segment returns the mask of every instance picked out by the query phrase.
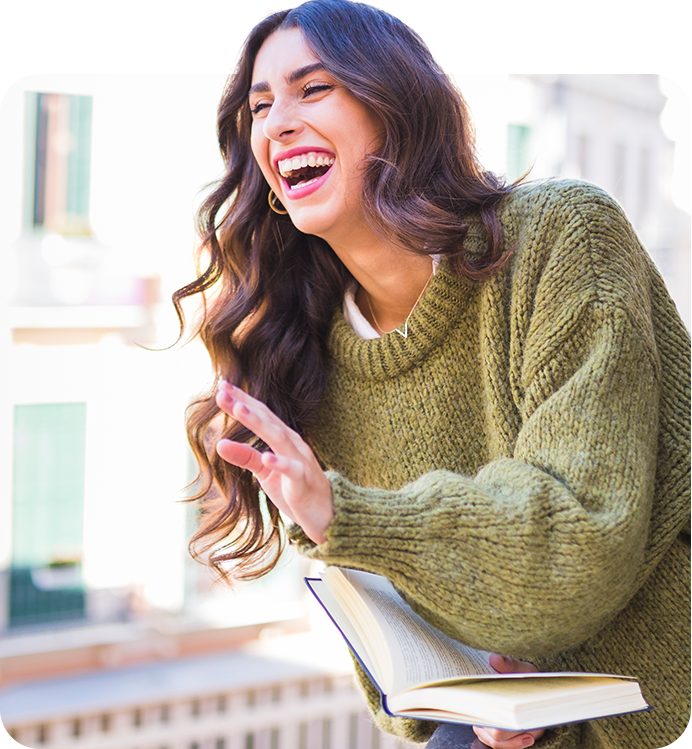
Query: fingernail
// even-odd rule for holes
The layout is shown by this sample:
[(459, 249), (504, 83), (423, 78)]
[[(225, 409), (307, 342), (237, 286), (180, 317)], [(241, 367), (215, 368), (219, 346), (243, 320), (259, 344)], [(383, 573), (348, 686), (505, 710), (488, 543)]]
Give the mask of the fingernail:
[(226, 380), (220, 380), (218, 386), (217, 392), (222, 392), (230, 397), (234, 397), (234, 392), (236, 388)]
[(522, 743), (523, 746), (526, 747), (530, 746), (534, 744), (534, 738), (530, 736), (528, 736), (523, 738)]

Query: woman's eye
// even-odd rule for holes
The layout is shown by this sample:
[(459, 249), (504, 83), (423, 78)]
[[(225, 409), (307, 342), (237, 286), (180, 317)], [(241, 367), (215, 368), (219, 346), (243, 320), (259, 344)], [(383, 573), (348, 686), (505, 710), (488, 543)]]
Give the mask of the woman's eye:
[(250, 111), (253, 116), (257, 115), (270, 106), (270, 103), (265, 101), (261, 101), (253, 105), (255, 106), (250, 105)]
[(303, 95), (306, 96), (316, 93), (332, 89), (334, 85), (323, 83), (310, 83), (303, 87)]
[[(302, 97), (305, 98), (311, 95), (329, 90), (334, 88), (333, 84), (314, 82), (316, 83), (309, 83), (302, 87)], [(271, 107), (272, 102), (267, 100), (259, 100), (255, 104), (249, 103), (250, 111), (253, 117), (260, 116), (263, 112)]]

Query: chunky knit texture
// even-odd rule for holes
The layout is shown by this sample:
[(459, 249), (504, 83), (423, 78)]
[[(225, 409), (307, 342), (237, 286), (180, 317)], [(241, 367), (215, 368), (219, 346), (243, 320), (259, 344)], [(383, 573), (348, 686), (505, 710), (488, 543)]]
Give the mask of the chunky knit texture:
[[(677, 739), (689, 720), (689, 337), (660, 278), (619, 207), (601, 190), (581, 183), (562, 181), (516, 188), (499, 206), (507, 245), (516, 247), (511, 264), (489, 280), (471, 285), (441, 267), (409, 322), (409, 339), (393, 333), (371, 342), (357, 337), (337, 312), (329, 342), (328, 389), (311, 442), (329, 472), (336, 510), (325, 543), (314, 547), (296, 527), (291, 534), (306, 555), (331, 563), (387, 575), (419, 614), (448, 634), (472, 646), (532, 661), (542, 670), (603, 671), (637, 676), (654, 711), (549, 730), (537, 745), (565, 749), (658, 749)], [(435, 726), (430, 723), (389, 718), (382, 710), (376, 690), (359, 674), (379, 725), (415, 742), (427, 740)], [(481, 222), (472, 219), (466, 247), (472, 252), (483, 252), (484, 234)]]

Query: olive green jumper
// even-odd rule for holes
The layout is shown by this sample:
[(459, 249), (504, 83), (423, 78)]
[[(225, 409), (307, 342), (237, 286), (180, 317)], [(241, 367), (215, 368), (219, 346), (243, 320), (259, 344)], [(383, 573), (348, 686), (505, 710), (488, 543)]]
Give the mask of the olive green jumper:
[[(601, 190), (583, 183), (562, 181), (516, 188), (498, 206), (506, 244), (515, 248), (510, 265), (478, 285), (465, 282), (441, 266), (409, 322), (408, 340), (394, 332), (375, 340), (359, 339), (338, 311), (329, 340), (328, 389), (311, 442), (329, 472), (336, 510), (324, 543), (314, 547), (296, 527), (290, 533), (303, 552), (326, 563), (362, 569), (387, 576), (421, 615), (451, 636), (474, 647), (530, 660), (542, 670), (603, 671), (637, 676), (654, 711), (549, 730), (538, 747), (647, 749), (667, 746), (683, 732), (689, 717), (689, 337), (659, 276), (618, 205)], [(385, 729), (414, 741), (426, 741), (436, 724), (391, 718), (382, 711), (376, 691), (360, 673), (377, 722)], [(474, 218), (465, 245), (472, 254), (484, 251), (484, 230)]]

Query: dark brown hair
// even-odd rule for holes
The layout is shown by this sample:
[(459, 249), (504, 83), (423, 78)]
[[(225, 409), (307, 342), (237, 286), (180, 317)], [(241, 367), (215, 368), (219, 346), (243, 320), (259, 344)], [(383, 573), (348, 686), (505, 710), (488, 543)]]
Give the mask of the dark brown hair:
[[(268, 186), (252, 156), (250, 145), (251, 116), (247, 100), (256, 54), (269, 35), (278, 29), (299, 28), (313, 53), (335, 79), (380, 116), (386, 132), (380, 149), (365, 160), (363, 198), (364, 212), (373, 229), (411, 252), (446, 254), (451, 267), (462, 277), (477, 281), (496, 271), (506, 259), (495, 204), (511, 188), (481, 169), (476, 159), (473, 133), (465, 103), (418, 36), (397, 18), (370, 6), (345, 0), (310, 0), (297, 8), (271, 15), (255, 27), (245, 43), (236, 72), (229, 79), (218, 108), (217, 132), (227, 172), (199, 210), (198, 225), (209, 264), (196, 280), (175, 293), (173, 299), (182, 324), (181, 300), (189, 296), (206, 292), (205, 315), (198, 331), (210, 354), (215, 374), (245, 388), (309, 441), (310, 428), (325, 388), (325, 345), (331, 319), (351, 276), (323, 239), (300, 232), (287, 217), (274, 214), (268, 206)], [(200, 466), (197, 499), (202, 499), (199, 529), (190, 543), (193, 554), (210, 553), (210, 563), (225, 577), (231, 561), (238, 577), (249, 579), (263, 575), (275, 566), (284, 540), (277, 508), (263, 498), (252, 475), (218, 458), (212, 444), (222, 436), (263, 447), (252, 433), (218, 411), (213, 389), (189, 406), (187, 434)], [(471, 257), (464, 252), (465, 217), (480, 214), (488, 236), (486, 255)]]

